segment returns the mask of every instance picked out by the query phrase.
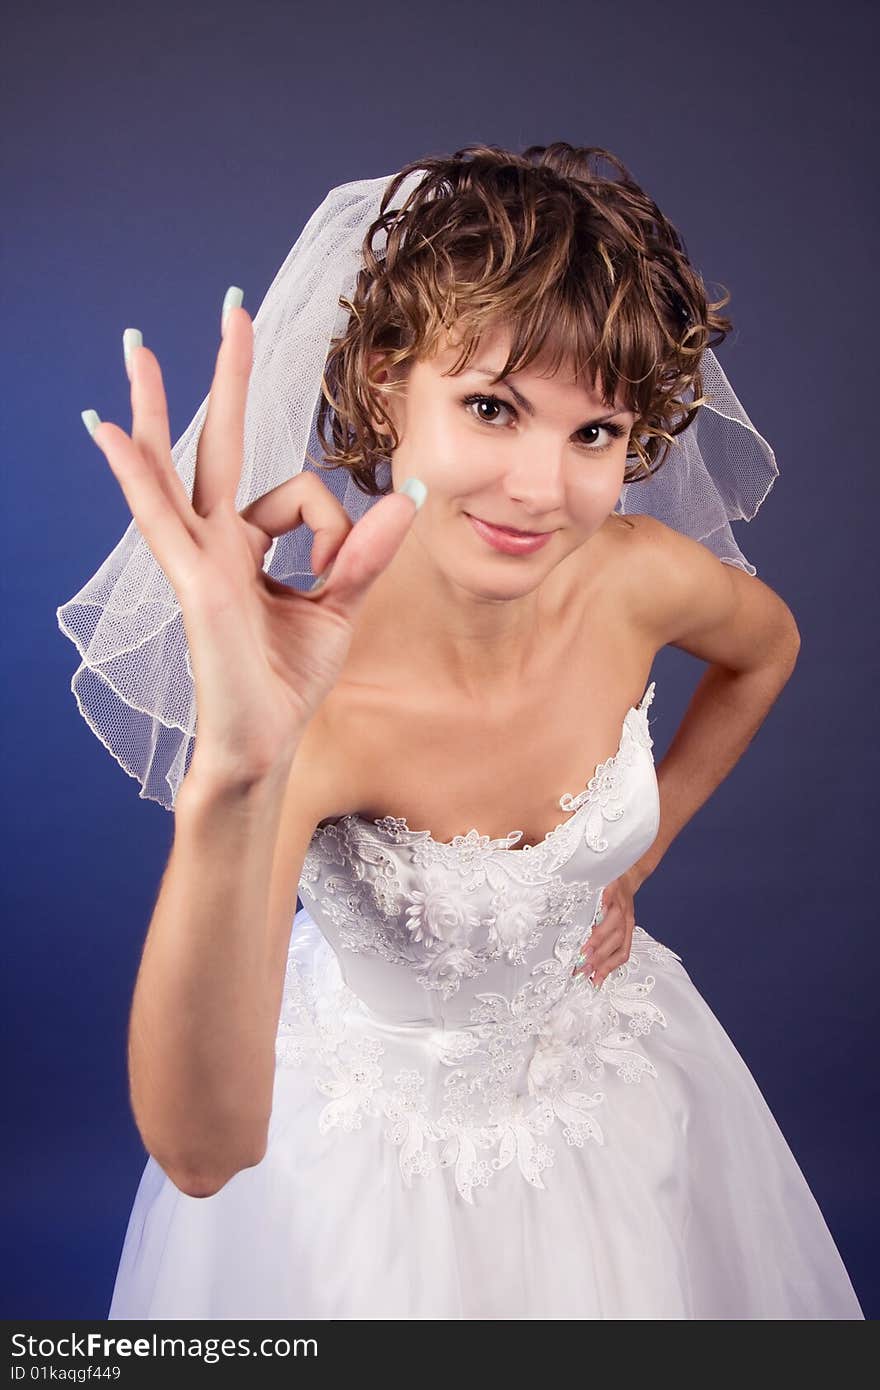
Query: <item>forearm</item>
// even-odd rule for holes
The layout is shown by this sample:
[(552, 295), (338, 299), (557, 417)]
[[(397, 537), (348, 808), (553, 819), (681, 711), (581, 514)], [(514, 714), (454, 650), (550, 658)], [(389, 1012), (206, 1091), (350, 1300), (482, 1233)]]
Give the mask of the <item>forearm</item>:
[(630, 872), (636, 887), (655, 870), (676, 837), (734, 767), (751, 742), (790, 677), (797, 659), (797, 651), (772, 664), (739, 673), (714, 664), (706, 668), (664, 758), (656, 765), (660, 799), (660, 823), (656, 839)]
[(176, 801), (174, 840), (145, 943), (134, 992), (129, 1035), (129, 1071), (133, 1112), (146, 1147), (176, 1182), (206, 1182), (211, 1190), (233, 1173), (260, 1160), (259, 1144), (268, 1127), (274, 1078), (274, 1042), (277, 1023), (268, 967), (267, 898), (287, 771), (284, 765), (245, 788), (186, 778)]

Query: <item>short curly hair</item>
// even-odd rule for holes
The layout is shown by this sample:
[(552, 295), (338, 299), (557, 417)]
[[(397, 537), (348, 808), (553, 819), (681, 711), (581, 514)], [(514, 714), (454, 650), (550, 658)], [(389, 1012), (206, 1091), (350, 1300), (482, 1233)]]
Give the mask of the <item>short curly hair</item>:
[[(400, 443), (382, 398), (399, 384), (373, 381), (369, 367), (377, 351), (390, 369), (431, 355), (439, 339), (453, 331), (461, 352), (449, 374), (464, 372), (484, 332), (505, 324), (511, 329), (511, 349), (496, 381), (542, 357), (553, 371), (572, 363), (577, 381), (603, 383), (603, 401), (610, 409), (619, 398), (635, 415), (624, 482), (646, 480), (663, 465), (674, 437), (688, 427), (703, 402), (700, 362), (704, 350), (723, 341), (733, 324), (717, 313), (731, 296), (709, 303), (702, 278), (690, 263), (681, 236), (617, 158), (604, 149), (558, 142), (545, 146), (534, 145), (517, 154), (494, 145), (472, 144), (446, 156), (429, 156), (406, 165), (389, 182), (363, 243), (363, 262), (352, 298), (338, 301), (351, 312), (344, 335), (333, 338), (324, 373), (316, 430), (326, 458), (318, 467), (348, 468), (358, 488), (370, 496), (386, 495), (392, 485), (377, 481), (377, 468)], [(390, 206), (402, 181), (417, 169), (425, 176), (398, 209)], [(384, 256), (377, 256), (371, 243), (380, 229), (387, 234)], [(606, 177), (598, 168), (605, 159), (620, 177)], [(684, 402), (681, 395), (692, 386), (693, 398)]]

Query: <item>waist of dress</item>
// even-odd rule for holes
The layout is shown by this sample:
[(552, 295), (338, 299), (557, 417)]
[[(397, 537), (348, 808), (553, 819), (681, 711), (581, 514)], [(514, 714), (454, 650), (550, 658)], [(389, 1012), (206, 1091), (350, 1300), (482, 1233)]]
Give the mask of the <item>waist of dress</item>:
[(475, 1021), (439, 1021), (425, 1018), (406, 1021), (393, 1020), (358, 999), (356, 1008), (347, 1014), (350, 1034), (373, 1038), (391, 1050), (397, 1044), (403, 1047), (409, 1044), (424, 1056), (432, 1056), (440, 1063), (446, 1066), (455, 1065), (480, 1052), (486, 1025)]

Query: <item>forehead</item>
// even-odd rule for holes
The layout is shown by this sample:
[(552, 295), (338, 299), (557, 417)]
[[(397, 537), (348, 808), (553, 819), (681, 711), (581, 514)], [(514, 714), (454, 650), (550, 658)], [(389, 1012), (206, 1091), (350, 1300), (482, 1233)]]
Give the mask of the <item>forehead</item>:
[[(550, 353), (545, 352), (536, 357), (514, 377), (518, 381), (536, 379), (552, 382), (555, 388), (565, 391), (580, 402), (595, 404), (601, 401), (601, 379), (597, 375), (591, 382), (577, 379), (574, 361), (564, 360), (554, 367)], [(482, 332), (468, 363), (461, 374), (473, 372), (477, 368), (490, 368), (496, 373), (504, 366), (512, 345), (512, 331), (509, 327), (492, 325)], [(456, 382), (457, 376), (449, 375), (462, 353), (463, 340), (449, 330), (444, 330), (438, 339), (431, 354), (413, 364), (413, 369), (424, 375)], [(484, 379), (488, 389), (491, 381), (486, 375)]]

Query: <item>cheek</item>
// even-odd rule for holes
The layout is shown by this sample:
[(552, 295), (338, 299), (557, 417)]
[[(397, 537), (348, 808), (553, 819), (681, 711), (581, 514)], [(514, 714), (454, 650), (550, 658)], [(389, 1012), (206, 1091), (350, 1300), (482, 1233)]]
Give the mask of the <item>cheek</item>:
[(396, 466), (404, 476), (408, 471), (417, 474), (434, 494), (444, 493), (458, 495), (476, 490), (497, 472), (497, 462), (493, 464), (492, 450), (468, 447), (471, 441), (452, 416), (443, 411), (430, 409), (426, 405), (418, 416), (418, 428), (404, 434), (396, 456)]
[(417, 453), (418, 467), (413, 464), (413, 469), (425, 482), (429, 489), (433, 487), (435, 496), (462, 497), (477, 493), (496, 483), (499, 475), (498, 463), (490, 455), (490, 451), (463, 448), (461, 444), (442, 438), (438, 436), (424, 442)]
[(600, 464), (590, 467), (589, 463), (577, 473), (570, 485), (569, 492), (570, 504), (573, 514), (582, 520), (593, 521), (597, 516), (603, 517), (613, 510), (622, 490), (625, 464)]

